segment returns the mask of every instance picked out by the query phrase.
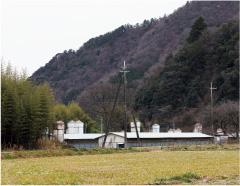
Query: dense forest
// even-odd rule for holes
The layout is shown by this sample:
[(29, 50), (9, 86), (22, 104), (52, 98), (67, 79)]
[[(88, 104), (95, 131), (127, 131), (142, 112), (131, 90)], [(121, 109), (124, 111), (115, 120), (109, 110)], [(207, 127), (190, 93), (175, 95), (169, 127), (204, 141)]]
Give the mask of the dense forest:
[(28, 149), (38, 148), (39, 146), (38, 140), (41, 139), (46, 130), (50, 131), (48, 135), (53, 132), (53, 125), (57, 120), (61, 120), (65, 122), (65, 124), (71, 120), (80, 120), (88, 124), (88, 131), (94, 131), (95, 121), (90, 118), (75, 102), (70, 102), (67, 106), (57, 103), (52, 90), (47, 82), (37, 85), (29, 79), (27, 77), (24, 71), (21, 75), (8, 64), (6, 68), (2, 61), (1, 68), (1, 148), (13, 148), (14, 145), (19, 148), (20, 147)]
[[(141, 121), (155, 121), (159, 123), (168, 123), (170, 126), (175, 120), (176, 126), (188, 128), (188, 130), (192, 130), (191, 126), (198, 121), (196, 115), (202, 108), (209, 111), (210, 99), (210, 81), (217, 88), (214, 92), (214, 106), (226, 102), (229, 100), (238, 102), (239, 98), (239, 23), (234, 20), (222, 25), (213, 32), (207, 29), (207, 25), (201, 16), (191, 27), (191, 31), (183, 46), (175, 55), (169, 54), (166, 59), (164, 67), (159, 68), (157, 75), (147, 79), (143, 87), (137, 91), (135, 98), (135, 109), (139, 111)], [(186, 115), (189, 111), (188, 121), (177, 117), (182, 114)], [(206, 124), (204, 127), (208, 127)]]

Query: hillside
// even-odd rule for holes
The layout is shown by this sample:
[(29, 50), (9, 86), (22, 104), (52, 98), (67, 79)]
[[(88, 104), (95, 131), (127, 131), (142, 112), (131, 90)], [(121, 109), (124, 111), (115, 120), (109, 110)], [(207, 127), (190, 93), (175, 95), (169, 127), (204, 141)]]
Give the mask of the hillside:
[(239, 2), (190, 2), (177, 10), (169, 16), (157, 19), (145, 20), (142, 24), (130, 25), (123, 25), (113, 31), (92, 39), (88, 41), (76, 51), (70, 50), (55, 55), (46, 65), (35, 72), (31, 78), (39, 82), (48, 81), (56, 95), (57, 101), (62, 102), (66, 104), (72, 100), (81, 100), (81, 96), (87, 87), (107, 83), (116, 83), (119, 79), (119, 72), (124, 60), (127, 62), (128, 69), (131, 71), (128, 75), (128, 87), (136, 89), (143, 82), (145, 78), (149, 77), (157, 73), (156, 68), (164, 65), (166, 58), (171, 52), (174, 56), (182, 46), (189, 33), (194, 22), (201, 16), (204, 18), (209, 30), (216, 30), (220, 24), (227, 23), (230, 19), (239, 17)]
[[(196, 115), (202, 110), (210, 114), (209, 103), (210, 105), (210, 81), (217, 89), (214, 90), (214, 105), (218, 105), (229, 100), (235, 101), (239, 102), (239, 24), (238, 20), (232, 20), (228, 23), (222, 25), (214, 31), (209, 31), (203, 19), (199, 18), (193, 25), (189, 36), (181, 49), (174, 55), (170, 54), (165, 61), (165, 66), (159, 69), (155, 76), (147, 79), (142, 87), (137, 92), (135, 98), (135, 109), (139, 110), (140, 117), (141, 121), (153, 121), (164, 124), (168, 123), (168, 125), (175, 121), (177, 127), (184, 128), (191, 131), (193, 123), (200, 122)], [(204, 130), (210, 126), (209, 122), (210, 118), (204, 122)], [(215, 128), (220, 127), (217, 123), (217, 110), (215, 110)], [(230, 119), (229, 123), (235, 122)], [(221, 122), (224, 120), (221, 117)], [(201, 118), (201, 123), (203, 122)]]

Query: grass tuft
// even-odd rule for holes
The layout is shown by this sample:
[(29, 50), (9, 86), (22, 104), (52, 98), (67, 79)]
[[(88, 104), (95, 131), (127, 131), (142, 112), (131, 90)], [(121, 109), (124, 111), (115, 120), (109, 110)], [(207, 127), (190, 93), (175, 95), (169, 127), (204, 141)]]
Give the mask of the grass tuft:
[(155, 179), (154, 182), (158, 182), (167, 181), (169, 179), (165, 178), (157, 178), (159, 179)]
[(201, 179), (201, 176), (198, 175), (190, 172), (188, 173), (183, 174), (182, 178), (183, 176), (183, 178), (194, 179)]
[(11, 156), (8, 154), (4, 154), (6, 160), (7, 159), (16, 159), (16, 157)]
[(159, 184), (163, 185), (165, 184), (169, 184), (169, 181), (178, 180), (176, 181), (181, 181), (186, 183), (190, 183), (193, 182), (189, 179), (197, 179), (197, 180), (201, 179), (201, 176), (198, 175), (190, 172), (188, 173), (186, 173), (182, 175), (173, 176), (169, 178), (159, 178), (154, 180), (154, 184), (157, 184), (155, 185)]
[(172, 176), (174, 177), (170, 177), (169, 180), (181, 180), (183, 178), (180, 176)]

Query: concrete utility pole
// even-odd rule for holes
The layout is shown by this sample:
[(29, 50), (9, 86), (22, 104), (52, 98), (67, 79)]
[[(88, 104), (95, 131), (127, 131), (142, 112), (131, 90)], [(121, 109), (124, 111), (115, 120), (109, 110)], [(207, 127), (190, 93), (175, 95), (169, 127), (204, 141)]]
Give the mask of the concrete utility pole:
[(128, 71), (126, 70), (125, 61), (124, 62), (124, 66), (122, 68), (123, 70), (119, 72), (123, 72), (124, 84), (124, 106), (125, 110), (124, 125), (124, 146), (126, 149), (127, 145), (127, 112), (126, 97), (126, 86), (127, 82), (126, 77), (126, 73), (130, 71)]
[(122, 82), (122, 77), (121, 77), (118, 88), (116, 98), (115, 96), (114, 104), (109, 117), (107, 121), (106, 128), (106, 132), (102, 146), (102, 148), (105, 148), (105, 145), (108, 133), (109, 133), (109, 129), (111, 121), (112, 116), (115, 109), (116, 104), (117, 100), (120, 90), (120, 89)]
[(101, 123), (101, 136), (103, 134), (103, 130), (102, 123), (103, 119), (101, 115), (100, 119)]
[[(136, 122), (134, 112), (132, 109), (132, 113), (135, 127), (137, 138), (139, 148), (141, 145), (141, 144), (138, 131)], [(141, 128), (141, 125), (140, 126)]]
[(213, 90), (216, 90), (218, 88), (213, 88), (212, 83), (211, 81), (210, 84), (211, 88), (210, 86), (211, 94), (211, 117), (212, 131), (212, 135), (214, 135), (214, 131), (213, 120)]

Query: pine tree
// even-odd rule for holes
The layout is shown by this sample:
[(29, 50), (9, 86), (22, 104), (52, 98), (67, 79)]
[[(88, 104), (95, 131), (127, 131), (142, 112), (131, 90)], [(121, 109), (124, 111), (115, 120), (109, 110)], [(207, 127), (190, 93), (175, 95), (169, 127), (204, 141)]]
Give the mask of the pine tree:
[(188, 39), (187, 37), (187, 41), (188, 43), (192, 43), (197, 40), (198, 40), (198, 39), (202, 33), (207, 27), (207, 25), (202, 17), (199, 17), (194, 23), (191, 28), (191, 29)]

